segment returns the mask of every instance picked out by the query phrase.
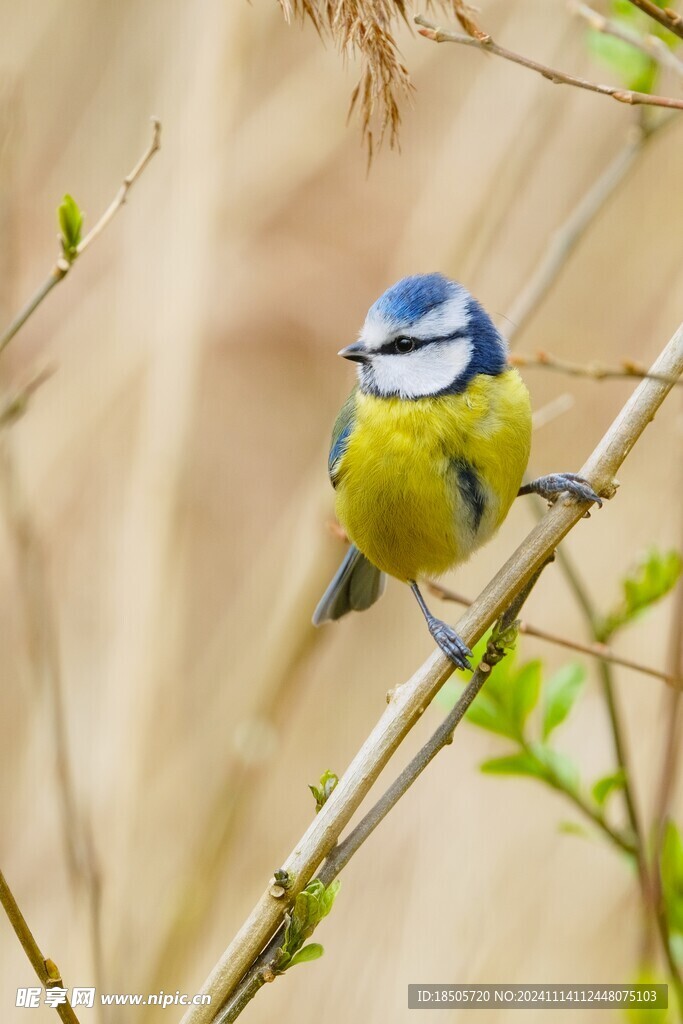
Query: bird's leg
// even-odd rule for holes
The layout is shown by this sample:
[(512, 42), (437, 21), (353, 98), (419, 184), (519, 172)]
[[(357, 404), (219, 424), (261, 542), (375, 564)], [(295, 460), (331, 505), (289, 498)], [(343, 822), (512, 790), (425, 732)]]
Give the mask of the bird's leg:
[(471, 665), (467, 659), (473, 655), (471, 651), (452, 627), (431, 614), (415, 581), (408, 581), (427, 623), (431, 635), (443, 653), (454, 663), (457, 668), (471, 670)]
[(518, 492), (518, 496), (535, 493), (553, 503), (563, 492), (567, 492), (579, 500), (596, 503), (601, 508), (602, 500), (595, 492), (588, 481), (576, 474), (570, 473), (557, 473), (538, 478), (521, 486)]

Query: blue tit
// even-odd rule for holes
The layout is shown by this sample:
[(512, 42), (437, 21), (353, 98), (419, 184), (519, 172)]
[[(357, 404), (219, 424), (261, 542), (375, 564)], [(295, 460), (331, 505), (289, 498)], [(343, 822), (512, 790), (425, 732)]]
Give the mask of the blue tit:
[(461, 285), (437, 273), (406, 277), (386, 291), (370, 308), (358, 340), (338, 354), (357, 363), (357, 384), (342, 408), (334, 426), (328, 468), (336, 496), (336, 513), (352, 544), (312, 617), (315, 625), (337, 619), (352, 610), (365, 610), (383, 594), (386, 573), (410, 585), (435, 642), (458, 668), (468, 668), (471, 652), (454, 629), (431, 614), (417, 584), (419, 577), (441, 574), (463, 562), (498, 530), (517, 494), (535, 492), (551, 499), (567, 489), (581, 500), (601, 503), (587, 482), (573, 474), (553, 474), (521, 487), (530, 452), (531, 414), (529, 394), (518, 372), (508, 365), (506, 343), (483, 308)]

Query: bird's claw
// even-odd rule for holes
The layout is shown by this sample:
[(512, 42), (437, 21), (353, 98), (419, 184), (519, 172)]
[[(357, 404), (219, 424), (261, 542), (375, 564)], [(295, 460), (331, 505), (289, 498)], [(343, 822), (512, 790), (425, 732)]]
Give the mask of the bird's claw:
[(586, 479), (575, 473), (557, 473), (539, 478), (526, 486), (547, 500), (553, 502), (564, 492), (568, 492), (579, 500), (594, 503), (602, 508), (603, 501)]
[(429, 631), (440, 649), (457, 668), (471, 671), (472, 667), (468, 659), (473, 653), (450, 625), (432, 616), (428, 620)]

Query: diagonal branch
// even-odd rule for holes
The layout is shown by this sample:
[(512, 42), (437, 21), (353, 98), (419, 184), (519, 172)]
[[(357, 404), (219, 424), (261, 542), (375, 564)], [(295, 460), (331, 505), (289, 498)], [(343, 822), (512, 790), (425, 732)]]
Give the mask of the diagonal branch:
[(683, 39), (683, 16), (669, 8), (664, 8), (660, 7), (651, 0), (630, 0), (631, 3), (650, 17), (682, 39)]
[(449, 42), (472, 47), (525, 67), (539, 74), (554, 84), (569, 85), (588, 91), (611, 97), (619, 102), (631, 105), (644, 105), (683, 110), (683, 99), (640, 92), (592, 82), (556, 69), (498, 45), (490, 37), (484, 40), (460, 33), (445, 31), (419, 14), (413, 19), (419, 27), (419, 34), (435, 42)]
[[(40, 982), (46, 989), (63, 986), (61, 975), (55, 963), (50, 959), (44, 957), (22, 913), (4, 876), (0, 870), (0, 901), (15, 932)], [(78, 1018), (68, 1001), (54, 1007), (64, 1024), (79, 1024)]]
[[(337, 877), (381, 822), (417, 780), (425, 769), (441, 750), (452, 742), (455, 729), (459, 725), (473, 701), (488, 679), (491, 671), (514, 645), (519, 624), (516, 618), (540, 576), (545, 564), (533, 577), (502, 616), (494, 631), (497, 636), (492, 638), (482, 659), (456, 703), (431, 736), (375, 804), (363, 817), (346, 838), (336, 845), (325, 861), (317, 877), (326, 887)], [(244, 977), (229, 1002), (219, 1009), (213, 1024), (232, 1024), (263, 984), (274, 978), (273, 961), (284, 940), (285, 926), (282, 925)]]
[[(268, 884), (251, 913), (206, 980), (201, 992), (211, 995), (214, 1008), (223, 1005), (282, 922), (282, 913), (313, 876), (396, 749), (407, 735), (441, 686), (453, 671), (453, 665), (437, 650), (408, 681), (392, 690), (387, 708), (351, 763), (334, 792), (282, 866), (292, 883), (287, 892), (274, 894)], [(457, 623), (458, 632), (470, 646), (477, 641), (531, 579), (570, 530), (581, 520), (588, 506), (570, 499), (558, 501), (535, 527)], [(636, 388), (581, 470), (597, 492), (607, 497), (614, 493), (614, 476), (672, 387), (657, 380), (645, 380)], [(683, 323), (652, 367), (652, 373), (673, 376), (683, 373)], [(183, 1024), (208, 1024), (216, 1016), (210, 1005), (190, 1007), (183, 1018)]]
[[(493, 649), (490, 643), (483, 659), (452, 709), (426, 742), (371, 809), (363, 817), (344, 840), (337, 844), (326, 859), (317, 877), (326, 887), (337, 877), (364, 843), (441, 750), (452, 742), (454, 732), (487, 679), (492, 669), (504, 656), (494, 642)], [(283, 943), (285, 927), (281, 927), (240, 983), (229, 1003), (221, 1008), (213, 1024), (232, 1024), (263, 984), (272, 979), (272, 960)], [(621, 850), (629, 856), (634, 856), (636, 851), (629, 839), (610, 825), (601, 812), (592, 807), (577, 793), (562, 789), (563, 793)], [(521, 623), (515, 619), (540, 576), (540, 569), (503, 615), (495, 632), (503, 636), (508, 629), (520, 630)]]

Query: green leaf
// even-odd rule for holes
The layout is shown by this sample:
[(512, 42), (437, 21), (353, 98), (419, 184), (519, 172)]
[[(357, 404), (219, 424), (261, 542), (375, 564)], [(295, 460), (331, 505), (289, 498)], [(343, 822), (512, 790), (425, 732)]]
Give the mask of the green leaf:
[(598, 805), (604, 806), (609, 796), (616, 791), (623, 788), (625, 784), (625, 777), (622, 769), (614, 773), (606, 775), (598, 779), (593, 785), (591, 791), (594, 799)]
[(316, 802), (316, 814), (320, 811), (337, 785), (339, 780), (337, 775), (329, 770), (326, 770), (320, 778), (320, 787), (309, 785), (309, 788)]
[(487, 774), (520, 775), (545, 779), (546, 775), (543, 764), (524, 750), (519, 753), (487, 760), (480, 765), (480, 770)]
[(645, 92), (652, 92), (658, 69), (657, 62), (637, 47), (625, 41), (600, 32), (592, 31), (588, 33), (588, 45), (591, 52), (599, 61), (608, 67), (616, 74), (627, 89)]
[(310, 943), (301, 948), (292, 958), (288, 966), (290, 967), (299, 963), (308, 962), (318, 959), (323, 956), (324, 951), (323, 946), (317, 943)]
[(503, 672), (507, 658), (493, 672), (483, 691), (468, 710), (466, 717), (474, 724), (518, 741), (522, 738), (526, 719), (538, 700), (541, 680), (541, 662), (536, 660), (526, 663), (518, 670)]
[(643, 611), (664, 597), (675, 585), (681, 573), (683, 561), (677, 551), (660, 552), (656, 549), (651, 549), (622, 582), (623, 595), (622, 601), (609, 612), (598, 626), (596, 631), (598, 639), (604, 642), (608, 640), (618, 631), (641, 615)]
[(579, 693), (585, 679), (585, 668), (578, 663), (570, 663), (559, 669), (548, 682), (545, 691), (542, 734), (545, 739), (566, 719)]
[(331, 910), (341, 885), (341, 881), (337, 879), (330, 883), (328, 887), (324, 888), (320, 896), (321, 919), (329, 914)]
[(514, 740), (519, 740), (518, 730), (510, 718), (507, 708), (503, 707), (498, 703), (484, 690), (469, 707), (466, 713), (466, 717), (469, 722), (479, 727)]
[(305, 940), (310, 937), (319, 923), (331, 910), (340, 886), (340, 880), (333, 881), (327, 888), (316, 878), (301, 892), (296, 896), (293, 907), (288, 915), (283, 944), (281, 948), (284, 958), (290, 958), (299, 951)]
[(61, 233), (61, 243), (63, 254), (69, 263), (73, 262), (78, 254), (77, 249), (80, 243), (84, 216), (72, 196), (66, 194), (58, 208), (58, 217)]
[(577, 765), (565, 754), (553, 748), (543, 744), (534, 744), (531, 751), (546, 770), (546, 778), (555, 788), (574, 793), (579, 790), (579, 773)]
[(534, 660), (525, 664), (516, 675), (510, 688), (509, 704), (511, 717), (521, 734), (523, 734), (525, 724), (529, 714), (537, 704), (540, 692), (542, 666), (540, 660)]
[(662, 892), (671, 929), (683, 934), (683, 841), (679, 829), (673, 821), (667, 821), (662, 848), (660, 867), (662, 883)]

